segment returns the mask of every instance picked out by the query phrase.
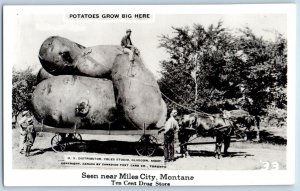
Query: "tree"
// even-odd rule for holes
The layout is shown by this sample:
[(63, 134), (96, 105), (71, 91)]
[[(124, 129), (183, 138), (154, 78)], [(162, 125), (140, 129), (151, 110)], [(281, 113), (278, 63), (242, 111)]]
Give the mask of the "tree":
[(166, 100), (168, 104), (169, 108), (176, 106), (172, 100), (184, 107), (179, 108), (183, 112), (190, 112), (188, 108), (192, 110), (199, 110), (211, 113), (219, 112), (224, 109), (230, 109), (241, 107), (254, 115), (262, 115), (266, 114), (268, 106), (275, 102), (278, 108), (286, 109), (287, 59), (286, 44), (286, 40), (283, 36), (279, 34), (274, 42), (265, 40), (261, 37), (256, 37), (249, 27), (240, 30), (238, 35), (223, 27), (222, 22), (219, 22), (216, 26), (212, 25), (205, 29), (201, 24), (196, 24), (192, 27), (173, 27), (173, 35), (162, 34), (159, 38), (161, 47), (165, 49), (169, 55), (168, 59), (161, 61), (162, 71), (162, 77), (159, 81), (162, 93), (170, 100)]
[[(159, 83), (161, 86), (162, 92), (172, 99), (181, 104), (196, 110), (201, 110), (209, 112), (217, 112), (218, 108), (214, 106), (224, 93), (224, 82), (222, 72), (225, 61), (224, 57), (227, 55), (231, 47), (231, 35), (222, 27), (222, 23), (220, 21), (217, 26), (211, 25), (207, 30), (201, 25), (194, 25), (193, 28), (186, 27), (182, 28), (173, 28), (175, 32), (175, 36), (170, 38), (167, 34), (160, 37), (160, 47), (165, 48), (170, 55), (170, 59), (162, 61), (162, 77)], [(172, 87), (173, 92), (168, 91), (169, 87)]]
[(13, 68), (12, 83), (12, 108), (13, 112), (12, 114), (13, 116), (17, 116), (18, 114), (24, 110), (30, 110), (31, 108), (31, 95), (34, 89), (34, 86), (36, 82), (36, 76), (33, 72), (32, 68), (27, 68), (26, 70), (22, 71), (17, 71)]

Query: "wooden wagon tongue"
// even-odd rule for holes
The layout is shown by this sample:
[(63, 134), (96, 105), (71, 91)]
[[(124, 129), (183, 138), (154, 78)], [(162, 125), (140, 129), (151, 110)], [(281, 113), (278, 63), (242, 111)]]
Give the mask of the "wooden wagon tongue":
[(231, 125), (225, 125), (220, 127), (216, 127), (212, 130), (220, 130), (218, 131), (225, 129), (225, 128), (229, 128), (233, 126)]

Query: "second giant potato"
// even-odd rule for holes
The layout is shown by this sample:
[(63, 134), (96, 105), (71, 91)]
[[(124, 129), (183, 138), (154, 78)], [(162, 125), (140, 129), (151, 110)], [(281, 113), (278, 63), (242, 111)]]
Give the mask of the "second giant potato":
[(109, 122), (110, 123), (116, 121), (116, 107), (112, 83), (110, 80), (99, 79), (79, 76), (63, 75), (59, 76), (54, 76), (39, 83), (32, 95), (32, 102), (34, 114), (38, 121), (42, 122), (47, 125), (62, 128), (69, 128), (75, 125), (79, 128), (83, 128), (98, 129), (107, 128)]
[(143, 129), (144, 124), (146, 129), (158, 128), (158, 126), (162, 126), (165, 120), (166, 110), (166, 105), (162, 99), (160, 90), (156, 80), (153, 75), (145, 66), (140, 57), (136, 57), (133, 65), (129, 60), (128, 55), (125, 54), (117, 56), (117, 57), (114, 63), (112, 71), (112, 80), (113, 82), (118, 110), (119, 112), (121, 111), (127, 123), (131, 124), (134, 128), (139, 129)]

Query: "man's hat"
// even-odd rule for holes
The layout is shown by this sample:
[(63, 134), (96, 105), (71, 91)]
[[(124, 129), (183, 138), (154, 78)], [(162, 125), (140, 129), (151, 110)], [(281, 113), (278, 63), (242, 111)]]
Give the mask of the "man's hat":
[(128, 32), (132, 32), (131, 29), (127, 29), (126, 32), (127, 33)]
[(173, 109), (171, 113), (172, 114), (178, 113), (177, 112), (177, 110), (175, 109)]
[(28, 123), (33, 123), (33, 118), (32, 117), (28, 119)]
[(23, 111), (22, 116), (24, 116), (30, 111)]

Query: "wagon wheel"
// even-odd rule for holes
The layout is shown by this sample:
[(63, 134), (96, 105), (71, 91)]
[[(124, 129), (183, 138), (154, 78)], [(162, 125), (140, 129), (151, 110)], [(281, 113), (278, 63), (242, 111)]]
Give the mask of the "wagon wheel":
[(242, 139), (246, 141), (247, 139), (247, 134), (243, 131), (239, 131), (239, 130), (235, 132), (235, 135), (237, 139)]
[(137, 143), (136, 148), (136, 152), (141, 156), (152, 156), (157, 148), (158, 143), (156, 138), (154, 136), (150, 135), (142, 135), (142, 136)]
[(57, 134), (55, 134), (51, 140), (51, 144), (52, 148), (55, 152), (61, 152), (65, 150), (67, 145), (67, 142), (64, 140), (63, 139), (61, 135)]
[[(70, 138), (71, 140), (69, 141), (74, 142), (81, 142), (82, 140), (82, 136), (78, 133), (75, 133), (71, 134)], [(67, 137), (69, 136), (68, 134)]]

